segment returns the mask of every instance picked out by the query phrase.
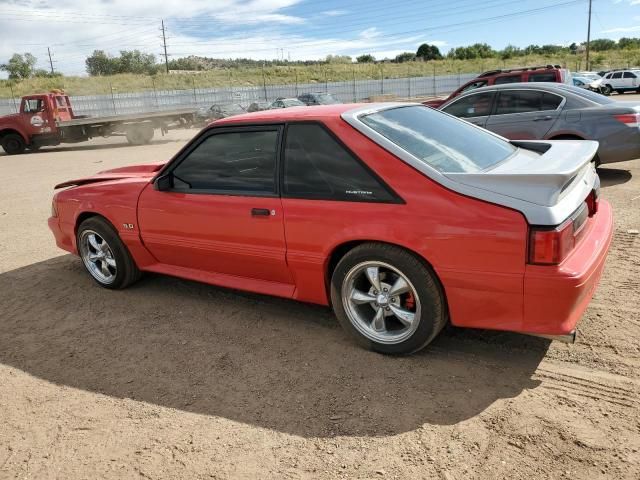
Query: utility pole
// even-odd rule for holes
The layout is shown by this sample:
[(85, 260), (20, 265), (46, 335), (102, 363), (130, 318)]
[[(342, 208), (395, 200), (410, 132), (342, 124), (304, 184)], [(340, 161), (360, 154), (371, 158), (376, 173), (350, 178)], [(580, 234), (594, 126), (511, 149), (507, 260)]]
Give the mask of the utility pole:
[(49, 46), (47, 49), (48, 51), (48, 55), (50, 63), (51, 74), (53, 75), (55, 73), (54, 70), (51, 53)]
[(591, 27), (592, 5), (592, 0), (589, 0), (588, 21), (588, 29), (586, 47), (586, 70), (589, 71), (590, 69), (589, 55), (590, 51), (590, 33)]
[(161, 26), (163, 42), (164, 54), (165, 60), (166, 72), (168, 75), (169, 71), (168, 58), (166, 40), (165, 29), (164, 22), (165, 21), (161, 20)]

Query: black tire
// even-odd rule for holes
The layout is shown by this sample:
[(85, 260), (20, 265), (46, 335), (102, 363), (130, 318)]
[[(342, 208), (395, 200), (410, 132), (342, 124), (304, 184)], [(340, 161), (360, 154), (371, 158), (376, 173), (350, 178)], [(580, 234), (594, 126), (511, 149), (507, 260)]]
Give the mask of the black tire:
[(141, 145), (149, 143), (152, 139), (154, 135), (153, 127), (145, 125), (133, 125), (126, 129), (126, 138), (129, 144), (134, 145)]
[[(382, 243), (366, 243), (358, 246), (349, 251), (339, 262), (333, 272), (331, 279), (331, 300), (334, 311), (340, 323), (345, 330), (350, 333), (359, 344), (366, 348), (380, 353), (401, 355), (413, 353), (423, 348), (433, 340), (446, 324), (447, 318), (446, 302), (441, 286), (434, 273), (423, 261), (413, 254), (399, 247)], [(398, 343), (381, 343), (367, 337), (356, 328), (345, 309), (342, 292), (345, 280), (350, 271), (364, 262), (381, 262), (395, 267), (407, 278), (414, 288), (420, 302), (420, 316), (417, 320), (418, 324), (417, 328), (409, 337)]]
[(21, 154), (25, 151), (26, 144), (22, 136), (18, 134), (10, 133), (5, 135), (1, 139), (1, 144), (4, 150), (8, 155), (12, 155)]
[[(111, 224), (105, 218), (98, 216), (94, 216), (83, 221), (78, 228), (76, 240), (78, 247), (78, 252), (83, 260), (83, 264), (96, 283), (105, 288), (112, 289), (123, 289), (140, 279), (141, 273), (130, 254), (128, 250)], [(105, 283), (101, 281), (92, 273), (84, 259), (81, 249), (81, 240), (83, 233), (89, 231), (96, 232), (106, 241), (112, 253), (116, 263), (117, 268), (114, 280), (109, 283)]]
[(613, 89), (612, 89), (611, 85), (604, 85), (606, 86), (602, 87), (602, 91), (603, 95), (608, 96), (612, 93)]

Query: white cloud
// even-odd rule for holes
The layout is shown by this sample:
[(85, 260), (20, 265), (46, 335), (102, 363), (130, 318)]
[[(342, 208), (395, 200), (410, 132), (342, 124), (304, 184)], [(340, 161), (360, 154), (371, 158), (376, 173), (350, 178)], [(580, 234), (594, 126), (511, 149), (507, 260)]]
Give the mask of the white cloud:
[(618, 33), (633, 32), (640, 31), (640, 26), (633, 26), (629, 27), (618, 27), (600, 31), (600, 33)]
[(347, 14), (349, 12), (346, 10), (341, 10), (335, 9), (337, 10), (328, 10), (320, 13), (323, 15), (328, 16), (339, 16)]
[[(414, 50), (422, 42), (443, 46), (447, 43), (440, 40), (426, 40), (420, 35), (406, 36), (389, 35), (375, 27), (344, 35), (330, 34), (322, 38), (311, 37), (300, 28), (286, 29), (292, 24), (304, 24), (305, 18), (289, 14), (287, 8), (294, 6), (303, 0), (221, 0), (206, 2), (199, 0), (134, 0), (85, 0), (80, 6), (76, 0), (57, 0), (53, 8), (45, 7), (40, 0), (1, 0), (0, 29), (3, 40), (0, 44), (0, 64), (15, 52), (32, 52), (38, 59), (38, 68), (48, 68), (47, 46), (51, 48), (55, 69), (69, 75), (86, 74), (84, 61), (93, 50), (100, 49), (116, 55), (120, 50), (138, 49), (155, 55), (160, 60), (161, 47), (160, 20), (164, 19), (168, 29), (168, 49), (173, 58), (190, 55), (198, 55), (219, 58), (235, 58), (272, 59), (283, 53), (290, 60), (321, 59), (330, 54), (357, 56), (369, 52), (378, 58), (392, 57), (401, 52)], [(342, 14), (342, 10), (326, 10), (323, 15), (330, 17)]]

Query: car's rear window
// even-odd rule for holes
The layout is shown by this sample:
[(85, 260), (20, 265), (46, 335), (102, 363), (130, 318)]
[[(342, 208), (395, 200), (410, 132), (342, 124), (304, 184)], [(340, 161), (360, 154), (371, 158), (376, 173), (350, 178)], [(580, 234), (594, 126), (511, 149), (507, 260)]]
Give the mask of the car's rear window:
[(363, 123), (418, 159), (433, 168), (444, 173), (467, 172), (480, 172), (504, 160), (515, 152), (516, 148), (508, 142), (467, 123), (427, 107), (419, 106), (409, 106), (390, 109), (359, 117)]

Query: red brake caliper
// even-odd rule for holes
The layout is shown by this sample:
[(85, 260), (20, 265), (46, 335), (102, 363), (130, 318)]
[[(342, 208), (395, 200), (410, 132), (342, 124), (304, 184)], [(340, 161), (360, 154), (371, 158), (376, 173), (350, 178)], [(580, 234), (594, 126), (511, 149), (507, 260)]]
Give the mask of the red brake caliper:
[(409, 292), (405, 300), (405, 306), (407, 309), (412, 310), (415, 308), (415, 299), (412, 292)]

